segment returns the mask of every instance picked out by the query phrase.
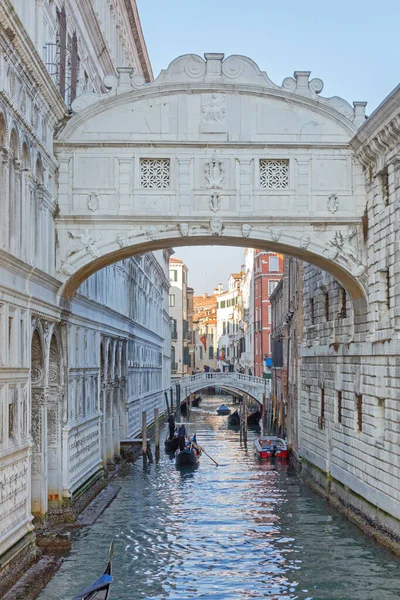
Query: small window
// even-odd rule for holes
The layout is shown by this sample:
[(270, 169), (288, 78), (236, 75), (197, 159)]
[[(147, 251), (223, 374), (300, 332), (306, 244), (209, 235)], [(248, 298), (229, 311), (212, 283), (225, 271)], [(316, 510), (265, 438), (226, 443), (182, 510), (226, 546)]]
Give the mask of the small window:
[(214, 357), (214, 350), (213, 346), (209, 346), (209, 359), (213, 359)]
[(280, 281), (274, 280), (270, 280), (268, 283), (268, 291), (269, 295), (271, 295), (277, 286), (279, 282)]
[(325, 392), (324, 388), (321, 388), (321, 396), (320, 415), (323, 420), (324, 419), (325, 413)]
[(171, 307), (175, 307), (175, 294), (170, 294), (169, 297), (169, 306)]
[(356, 394), (356, 400), (357, 420), (357, 427), (359, 432), (362, 432), (363, 424), (363, 412), (362, 395), (360, 394)]
[(169, 271), (169, 275), (170, 281), (174, 281), (176, 282), (178, 278), (177, 277), (178, 271), (174, 269)]
[(281, 189), (289, 187), (289, 160), (285, 159), (261, 159), (259, 164), (260, 172), (260, 187), (268, 189)]
[(339, 318), (343, 319), (347, 317), (347, 295), (346, 291), (342, 286), (340, 289), (340, 303)]
[(272, 272), (278, 272), (279, 270), (279, 258), (276, 256), (270, 256), (269, 259), (269, 271)]
[(337, 417), (338, 423), (342, 423), (342, 391), (338, 391), (337, 394)]
[(222, 309), (226, 307), (226, 301), (221, 301), (221, 305), (220, 308)]
[(330, 314), (329, 297), (329, 293), (327, 292), (325, 293), (324, 294), (324, 304), (325, 320), (328, 322), (330, 319)]
[(310, 318), (312, 326), (314, 323), (315, 325), (315, 313), (314, 300), (312, 297), (310, 300)]

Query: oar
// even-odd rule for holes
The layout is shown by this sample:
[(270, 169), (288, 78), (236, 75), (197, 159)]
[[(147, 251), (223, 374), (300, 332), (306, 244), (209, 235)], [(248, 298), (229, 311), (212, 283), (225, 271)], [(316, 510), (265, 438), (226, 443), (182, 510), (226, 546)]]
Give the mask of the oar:
[(196, 443), (198, 442), (192, 444), (194, 444), (198, 448), (207, 456), (214, 462), (216, 466), (220, 466), (218, 464), (201, 446)]

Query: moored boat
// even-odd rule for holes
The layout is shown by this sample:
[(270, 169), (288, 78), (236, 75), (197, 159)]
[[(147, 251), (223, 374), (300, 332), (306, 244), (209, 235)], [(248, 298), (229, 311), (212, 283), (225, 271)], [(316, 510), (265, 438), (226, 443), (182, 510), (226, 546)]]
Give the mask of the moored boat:
[(216, 411), (218, 415), (229, 415), (231, 411), (226, 405), (222, 404)]
[(239, 426), (240, 424), (240, 415), (237, 409), (234, 412), (228, 416), (228, 424), (232, 426)]
[(247, 420), (248, 425), (258, 425), (259, 422), (262, 416), (262, 409), (259, 409), (253, 412), (248, 415)]
[(254, 443), (255, 449), (255, 453), (260, 460), (266, 460), (272, 457), (284, 458), (288, 458), (288, 451), (287, 442), (283, 439), (276, 436), (269, 436), (267, 437), (261, 437), (256, 439)]
[(179, 446), (179, 441), (177, 436), (176, 435), (172, 438), (167, 438), (164, 443), (165, 451), (165, 452), (170, 453), (175, 453)]
[(185, 466), (196, 466), (199, 462), (200, 457), (202, 453), (200, 448), (196, 442), (196, 436), (193, 436), (186, 444), (183, 450), (178, 449), (175, 456), (176, 466), (182, 467)]
[(198, 407), (200, 404), (202, 400), (201, 396), (198, 396), (194, 398), (192, 402), (192, 406), (194, 407)]
[(109, 556), (109, 560), (105, 570), (102, 576), (98, 579), (88, 588), (73, 598), (73, 600), (108, 600), (110, 596), (110, 587), (113, 579), (111, 575), (112, 565), (112, 559), (114, 547), (114, 542), (112, 542), (110, 548)]

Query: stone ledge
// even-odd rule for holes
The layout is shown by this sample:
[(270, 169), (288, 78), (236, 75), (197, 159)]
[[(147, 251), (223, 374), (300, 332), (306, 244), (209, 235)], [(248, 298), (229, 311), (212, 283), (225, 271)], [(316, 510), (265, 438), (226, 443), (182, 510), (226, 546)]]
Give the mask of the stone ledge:
[(54, 574), (60, 567), (62, 563), (62, 558), (44, 556), (37, 563), (30, 567), (17, 583), (3, 596), (2, 595), (3, 600), (34, 600), (40, 592), (43, 590)]

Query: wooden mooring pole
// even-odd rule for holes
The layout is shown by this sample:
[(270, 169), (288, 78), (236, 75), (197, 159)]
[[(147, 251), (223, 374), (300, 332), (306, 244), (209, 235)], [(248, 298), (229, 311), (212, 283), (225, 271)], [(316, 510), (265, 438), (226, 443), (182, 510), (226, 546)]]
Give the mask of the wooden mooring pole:
[(142, 411), (142, 455), (147, 458), (147, 418), (146, 411)]
[(248, 405), (248, 399), (246, 395), (245, 394), (243, 401), (243, 437), (244, 445), (247, 446), (247, 426), (248, 408), (247, 403)]
[(156, 459), (159, 459), (160, 453), (160, 434), (159, 413), (159, 409), (155, 407), (154, 411), (154, 415), (155, 435), (155, 449)]

